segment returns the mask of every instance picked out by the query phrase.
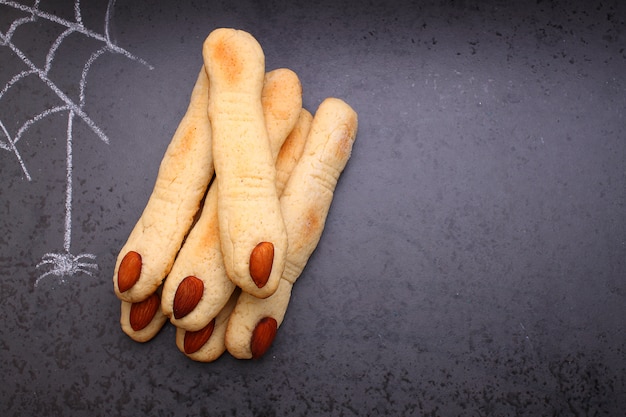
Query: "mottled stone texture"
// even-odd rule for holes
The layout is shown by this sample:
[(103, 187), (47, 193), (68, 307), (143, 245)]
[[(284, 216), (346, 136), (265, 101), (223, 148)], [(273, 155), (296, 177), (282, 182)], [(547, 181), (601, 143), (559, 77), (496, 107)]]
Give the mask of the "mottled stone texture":
[[(144, 62), (107, 50), (90, 65), (81, 107), (108, 139), (107, 145), (81, 117), (74, 117), (71, 132), (71, 233), (66, 233), (68, 109), (61, 109), (33, 123), (12, 143), (24, 122), (66, 102), (34, 74), (12, 84), (12, 80), (28, 67), (6, 41), (13, 22), (30, 14), (0, 2), (0, 88), (0, 122), (0, 343), (0, 402), (3, 416), (288, 416), (618, 416), (626, 409), (626, 63), (625, 2), (509, 1), (354, 2), (156, 2), (118, 0), (109, 11), (108, 40)], [(117, 253), (140, 214), (152, 188), (161, 157), (183, 113), (201, 61), (201, 43), (211, 30), (225, 25), (253, 32), (266, 51), (267, 68), (291, 67), (302, 79), (305, 106), (312, 111), (328, 95), (343, 98), (357, 110), (361, 121), (353, 156), (340, 180), (322, 240), (294, 289), (291, 306), (270, 352), (260, 361), (237, 361), (226, 354), (211, 365), (192, 362), (177, 350), (171, 325), (146, 345), (133, 342), (119, 328), (119, 305), (110, 281)], [(80, 79), (85, 64), (104, 43), (93, 36), (73, 33), (59, 45), (48, 75), (73, 102), (80, 103)], [(41, 17), (12, 31), (11, 43), (41, 68), (64, 26)], [(81, 2), (81, 22), (94, 33), (105, 34), (107, 1)], [(41, 1), (40, 10), (71, 21), (76, 17), (71, 2)], [(47, 253), (71, 263), (37, 265)], [(40, 276), (56, 269), (77, 272), (73, 274)], [(71, 260), (99, 266), (80, 266)]]

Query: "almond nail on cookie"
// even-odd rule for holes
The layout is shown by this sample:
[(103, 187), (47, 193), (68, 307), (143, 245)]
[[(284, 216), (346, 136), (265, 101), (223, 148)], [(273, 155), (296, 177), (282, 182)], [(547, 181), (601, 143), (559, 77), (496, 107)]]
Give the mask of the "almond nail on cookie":
[(160, 289), (159, 289), (143, 301), (132, 303), (121, 300), (120, 323), (121, 327), (124, 333), (137, 342), (146, 342), (152, 339), (161, 329), (168, 319), (162, 312), (160, 306)]

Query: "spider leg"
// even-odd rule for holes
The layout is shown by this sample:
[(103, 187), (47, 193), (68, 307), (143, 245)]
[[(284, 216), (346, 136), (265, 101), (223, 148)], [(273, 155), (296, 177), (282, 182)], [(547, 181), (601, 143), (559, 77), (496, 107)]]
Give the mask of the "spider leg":
[(83, 253), (75, 256), (75, 260), (77, 260), (81, 258), (96, 259), (96, 256), (92, 254), (87, 253)]
[(53, 269), (39, 276), (36, 280), (34, 284), (35, 287), (37, 287), (40, 281), (44, 278), (52, 274), (56, 274), (57, 270)]
[(79, 262), (75, 265), (79, 268), (88, 268), (92, 270), (96, 270), (98, 269), (98, 265), (96, 264), (90, 264), (82, 262)]
[(53, 259), (43, 259), (43, 260), (39, 262), (36, 266), (38, 268), (44, 265), (49, 264), (54, 264), (55, 262), (55, 260)]
[(75, 272), (77, 273), (80, 272), (85, 274), (89, 276), (93, 276), (93, 271), (81, 268), (77, 268)]
[(42, 260), (43, 263), (50, 263), (61, 260), (66, 257), (65, 256), (64, 254), (51, 253), (47, 253), (43, 255)]

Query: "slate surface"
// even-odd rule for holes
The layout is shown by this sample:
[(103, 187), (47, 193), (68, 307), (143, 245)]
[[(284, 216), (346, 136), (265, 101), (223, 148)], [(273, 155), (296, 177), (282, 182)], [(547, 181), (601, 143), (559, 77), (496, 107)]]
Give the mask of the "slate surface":
[[(271, 416), (275, 415), (574, 416), (625, 415), (626, 403), (626, 63), (625, 2), (469, 1), (390, 2), (187, 2), (101, 1), (79, 4), (41, 0), (37, 10), (0, 0), (0, 309), (0, 367), (4, 381), (0, 389), (2, 416), (131, 416), (144, 415)], [(201, 61), (201, 43), (212, 29), (225, 26), (250, 31), (264, 47), (268, 69), (287, 66), (299, 74), (304, 88), (304, 106), (313, 111), (326, 96), (342, 97), (359, 112), (360, 124), (353, 155), (339, 183), (322, 240), (297, 284), (286, 318), (269, 353), (259, 361), (238, 361), (226, 354), (210, 365), (193, 362), (177, 351), (171, 324), (145, 345), (132, 342), (119, 328), (119, 305), (110, 283), (115, 258), (150, 195), (161, 157), (183, 113)]]

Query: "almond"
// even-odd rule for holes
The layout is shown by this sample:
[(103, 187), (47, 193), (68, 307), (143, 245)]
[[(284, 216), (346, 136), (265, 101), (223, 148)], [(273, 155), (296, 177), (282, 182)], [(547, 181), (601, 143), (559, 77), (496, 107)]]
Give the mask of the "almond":
[(250, 257), (249, 271), (252, 278), (258, 288), (262, 288), (267, 282), (271, 273), (274, 255), (274, 245), (270, 242), (260, 242), (253, 250)]
[(251, 342), (252, 359), (257, 359), (264, 355), (271, 345), (277, 333), (277, 321), (271, 317), (265, 317), (259, 321), (253, 332)]
[(190, 354), (197, 352), (204, 344), (208, 341), (212, 334), (215, 326), (215, 317), (208, 325), (201, 329), (197, 331), (186, 331), (184, 338), (184, 349), (185, 353)]
[(200, 279), (194, 276), (188, 276), (180, 283), (175, 294), (173, 305), (173, 314), (176, 319), (181, 319), (191, 312), (196, 306), (202, 297), (204, 290), (204, 284)]
[(154, 293), (145, 300), (140, 302), (132, 303), (129, 316), (130, 325), (134, 331), (139, 331), (145, 328), (152, 321), (160, 306), (160, 298), (158, 294)]
[(140, 277), (142, 266), (142, 258), (140, 254), (134, 251), (129, 251), (124, 257), (121, 262), (118, 271), (118, 287), (120, 292), (124, 292), (133, 287)]

